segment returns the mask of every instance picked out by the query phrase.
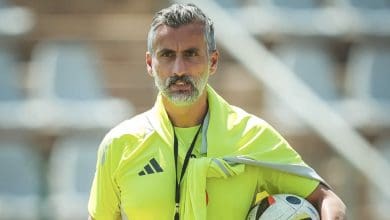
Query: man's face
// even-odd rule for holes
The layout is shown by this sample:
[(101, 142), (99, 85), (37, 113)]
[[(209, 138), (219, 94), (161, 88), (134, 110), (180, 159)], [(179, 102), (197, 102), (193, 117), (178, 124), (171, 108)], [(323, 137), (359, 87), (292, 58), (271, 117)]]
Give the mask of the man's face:
[(191, 104), (195, 102), (203, 92), (207, 83), (209, 75), (215, 72), (218, 57), (218, 53), (215, 52), (209, 55), (207, 51), (207, 46), (203, 31), (203, 25), (198, 23), (194, 23), (174, 28), (162, 25), (157, 28), (153, 45), (153, 54), (146, 53), (146, 61), (149, 74), (153, 76), (157, 87), (168, 100), (177, 105), (183, 106)]

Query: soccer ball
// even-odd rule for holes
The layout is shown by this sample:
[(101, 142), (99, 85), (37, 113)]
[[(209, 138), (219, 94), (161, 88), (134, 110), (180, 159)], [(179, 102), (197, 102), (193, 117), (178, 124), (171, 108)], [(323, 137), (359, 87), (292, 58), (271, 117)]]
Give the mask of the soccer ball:
[(248, 215), (247, 220), (310, 220), (320, 220), (319, 214), (310, 202), (298, 196), (290, 194), (277, 194), (275, 195), (269, 195), (257, 202), (257, 204), (250, 210)]

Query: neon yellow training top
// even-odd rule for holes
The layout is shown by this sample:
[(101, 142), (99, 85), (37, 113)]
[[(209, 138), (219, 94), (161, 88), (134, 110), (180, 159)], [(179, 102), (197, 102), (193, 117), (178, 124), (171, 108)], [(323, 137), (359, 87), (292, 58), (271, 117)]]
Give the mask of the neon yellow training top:
[[(257, 193), (265, 190), (272, 194), (277, 193), (290, 193), (306, 197), (313, 191), (322, 179), (309, 167), (302, 161), (300, 157), (274, 129), (262, 120), (226, 103), (212, 88), (208, 86), (208, 92), (209, 110), (194, 149), (195, 158), (191, 158), (181, 186), (180, 218), (185, 220), (198, 219), (245, 219)], [(173, 152), (173, 128), (164, 109), (159, 95), (155, 105), (151, 110), (122, 123), (109, 132), (102, 142), (99, 148), (97, 165), (88, 207), (90, 215), (95, 219), (133, 219), (146, 220), (151, 219), (172, 220), (175, 212), (175, 166)], [(179, 164), (182, 164), (189, 145), (183, 144), (191, 141), (195, 132), (198, 127), (184, 129), (176, 128), (177, 135), (179, 140)]]

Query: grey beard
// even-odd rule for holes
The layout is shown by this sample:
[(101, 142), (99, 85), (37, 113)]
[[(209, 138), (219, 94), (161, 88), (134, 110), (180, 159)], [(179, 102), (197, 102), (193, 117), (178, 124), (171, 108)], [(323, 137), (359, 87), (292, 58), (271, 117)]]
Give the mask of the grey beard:
[[(181, 106), (185, 106), (190, 105), (197, 101), (201, 93), (204, 89), (207, 84), (208, 78), (207, 72), (206, 74), (197, 81), (191, 77), (187, 75), (177, 76), (177, 75), (167, 78), (165, 82), (161, 81), (157, 74), (154, 74), (155, 81), (155, 85), (167, 99), (176, 105)], [(181, 91), (175, 92), (171, 92), (169, 88), (178, 81), (180, 81), (191, 85), (191, 91), (179, 92)]]

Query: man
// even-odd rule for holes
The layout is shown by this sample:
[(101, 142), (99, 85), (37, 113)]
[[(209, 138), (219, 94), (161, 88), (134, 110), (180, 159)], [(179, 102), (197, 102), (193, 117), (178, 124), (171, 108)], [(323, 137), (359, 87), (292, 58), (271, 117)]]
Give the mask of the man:
[(255, 199), (256, 194), (263, 191), (270, 193), (292, 193), (306, 198), (320, 211), (322, 219), (344, 219), (345, 207), (341, 200), (331, 191), (317, 174), (301, 160), (299, 156), (277, 132), (264, 121), (237, 108), (228, 104), (207, 84), (209, 76), (215, 74), (219, 57), (214, 38), (214, 28), (210, 19), (198, 8), (192, 4), (176, 4), (157, 13), (153, 19), (148, 38), (148, 50), (146, 54), (147, 71), (154, 78), (156, 86), (160, 92), (152, 109), (118, 125), (106, 135), (99, 149), (97, 166), (88, 207), (91, 219), (192, 219), (245, 219)]

